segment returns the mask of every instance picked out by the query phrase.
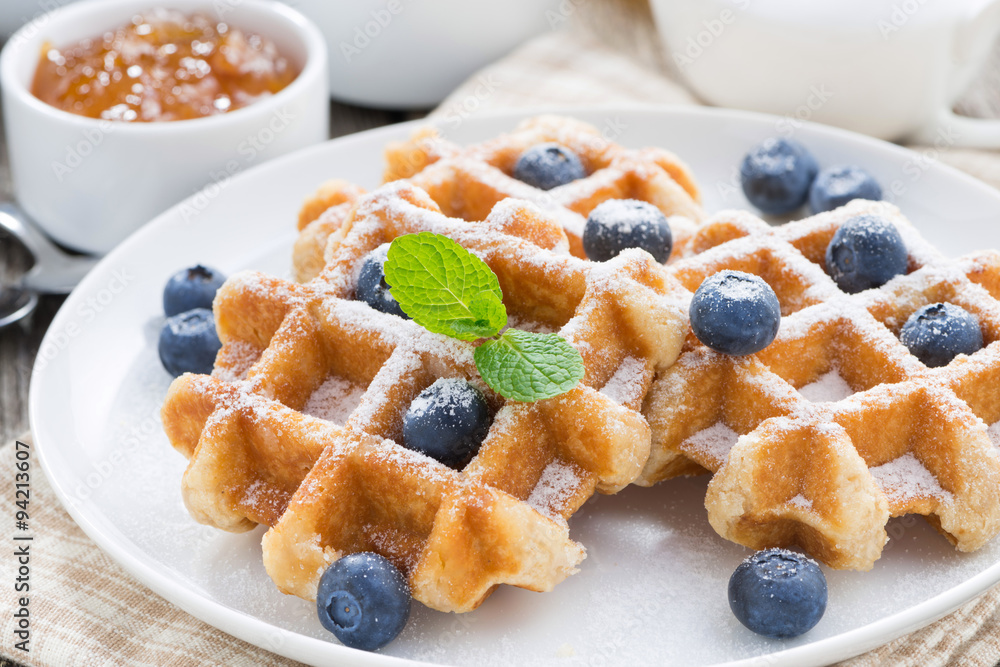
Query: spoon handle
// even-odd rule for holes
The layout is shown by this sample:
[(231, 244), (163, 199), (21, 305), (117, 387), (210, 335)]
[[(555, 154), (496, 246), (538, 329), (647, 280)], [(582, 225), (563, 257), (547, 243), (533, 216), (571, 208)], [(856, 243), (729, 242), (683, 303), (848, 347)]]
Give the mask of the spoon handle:
[(6, 230), (23, 244), (37, 260), (43, 256), (55, 252), (60, 252), (47, 238), (27, 223), (24, 218), (24, 214), (16, 206), (6, 202), (0, 202), (0, 227)]
[(69, 293), (97, 262), (97, 258), (81, 256), (71, 256), (60, 249), (28, 222), (24, 213), (16, 205), (6, 202), (0, 202), (0, 226), (20, 241), (34, 256), (35, 262), (30, 271), (21, 278), (21, 286), (40, 293)]

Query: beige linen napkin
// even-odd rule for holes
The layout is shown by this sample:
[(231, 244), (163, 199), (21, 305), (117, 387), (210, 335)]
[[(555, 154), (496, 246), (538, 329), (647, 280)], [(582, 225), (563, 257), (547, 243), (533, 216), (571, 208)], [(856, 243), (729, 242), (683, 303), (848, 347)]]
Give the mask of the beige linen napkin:
[[(20, 662), (36, 666), (89, 665), (288, 665), (297, 664), (231, 637), (187, 615), (131, 578), (84, 535), (58, 503), (35, 458), (32, 472), (31, 652), (26, 654), (12, 648), (16, 619), (5, 612), (0, 623), (0, 653)], [(565, 20), (578, 28), (544, 35), (470, 78), (435, 113), (480, 113), (487, 110), (600, 103), (696, 103), (693, 97), (669, 77), (669, 70), (659, 61), (646, 4), (637, 0), (618, 0), (606, 3), (567, 0)], [(1000, 658), (1000, 589), (994, 589), (930, 626), (842, 664), (852, 667), (883, 665), (941, 666), (945, 665), (994, 666)], [(952, 151), (941, 158), (995, 185), (1000, 185), (1000, 156), (982, 151)], [(14, 467), (14, 448), (9, 445), (0, 449), (0, 479), (10, 490)], [(18, 596), (4, 579), (0, 595), (3, 610), (14, 609)], [(11, 546), (15, 530), (13, 521), (0, 521), (0, 541)], [(580, 25), (599, 26), (600, 39), (579, 29)], [(477, 90), (493, 89), (488, 95), (477, 95)], [(6, 573), (11, 559), (3, 558)]]
[[(29, 444), (30, 468), (29, 531), (17, 531), (12, 511), (8, 511), (0, 523), (0, 542), (4, 548), (2, 584), (0, 588), (0, 654), (23, 664), (42, 667), (117, 665), (136, 667), (162, 667), (168, 665), (228, 665), (244, 667), (285, 667), (299, 664), (238, 640), (204, 623), (171, 604), (131, 577), (84, 534), (63, 508), (44, 475), (28, 434), (20, 439)], [(12, 586), (17, 566), (11, 552), (20, 544), (30, 544), (29, 600), (30, 640), (27, 653), (15, 648), (17, 619), (13, 617), (20, 595)], [(3, 495), (12, 508), (16, 450), (12, 442), (0, 448), (0, 481), (7, 490)], [(31, 542), (13, 540), (15, 536), (32, 535)]]

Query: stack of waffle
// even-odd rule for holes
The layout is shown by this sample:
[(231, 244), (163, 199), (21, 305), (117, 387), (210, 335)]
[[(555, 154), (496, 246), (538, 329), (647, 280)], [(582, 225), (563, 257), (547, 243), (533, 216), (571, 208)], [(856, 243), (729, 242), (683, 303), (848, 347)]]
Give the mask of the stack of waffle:
[[(375, 550), (408, 575), (415, 598), (436, 610), (465, 611), (475, 608), (500, 583), (547, 591), (576, 569), (585, 551), (569, 537), (566, 520), (595, 492), (613, 493), (633, 482), (646, 486), (678, 475), (713, 472), (706, 499), (710, 522), (722, 536), (755, 548), (796, 545), (833, 567), (868, 569), (881, 553), (889, 516), (922, 513), (960, 550), (975, 550), (1000, 529), (1000, 464), (986, 426), (1000, 421), (1000, 398), (990, 388), (1000, 375), (1000, 255), (991, 252), (950, 263), (928, 246), (891, 204), (862, 202), (774, 229), (748, 213), (725, 212), (705, 222), (692, 178), (678, 160), (661, 149), (625, 150), (576, 120), (541, 117), (496, 140), (463, 149), (428, 131), (388, 150), (387, 184), (370, 193), (340, 180), (326, 183), (302, 209), (293, 263), (297, 283), (248, 272), (231, 277), (213, 306), (223, 347), (212, 376), (183, 375), (172, 385), (162, 413), (172, 444), (191, 460), (183, 480), (184, 500), (195, 519), (230, 531), (268, 525), (263, 541), (265, 567), (281, 590), (311, 599), (324, 568), (345, 553)], [(513, 327), (562, 334), (582, 355), (586, 376), (576, 388), (556, 398), (530, 403), (506, 401), (481, 382), (472, 359), (474, 344), (451, 340), (354, 300), (358, 272), (366, 254), (399, 236), (419, 231), (446, 235), (484, 260), (497, 275)], [(729, 357), (700, 345), (687, 323), (687, 305), (702, 279), (724, 268), (758, 274), (775, 289), (784, 315), (776, 341), (755, 356)], [(477, 456), (459, 472), (401, 446), (402, 416), (417, 394), (441, 377), (465, 378), (482, 390), (491, 406), (492, 426)], [(902, 233), (909, 252), (909, 272), (881, 288), (848, 296), (823, 271), (823, 253), (837, 227), (862, 212), (887, 217)], [(612, 198), (639, 198), (655, 204), (670, 217), (676, 251), (665, 267), (641, 250), (629, 250), (605, 264), (585, 260), (580, 237), (587, 212)], [(898, 331), (912, 311), (939, 300), (958, 304), (980, 318), (987, 347), (940, 369), (927, 369), (897, 340)], [(579, 154), (589, 176), (545, 193), (509, 176), (521, 151), (544, 142), (556, 142)]]
[[(374, 550), (392, 560), (409, 578), (414, 597), (432, 608), (448, 611), (473, 610), (500, 582), (545, 591), (574, 571), (585, 551), (569, 538), (566, 520), (595, 492), (614, 493), (635, 480), (649, 456), (650, 429), (639, 411), (655, 375), (674, 363), (686, 334), (685, 289), (646, 253), (634, 249), (605, 264), (571, 256), (564, 219), (576, 214), (564, 208), (557, 216), (529, 201), (501, 197), (480, 220), (449, 217), (426, 191), (405, 180), (388, 184), (367, 195), (349, 186), (328, 184), (303, 209), (303, 230), (298, 247), (322, 246), (322, 266), (317, 272), (310, 253), (295, 255), (298, 276), (312, 276), (301, 285), (254, 273), (235, 274), (221, 289), (213, 305), (222, 346), (213, 376), (184, 375), (173, 383), (163, 409), (164, 425), (173, 445), (191, 459), (182, 484), (185, 503), (197, 520), (229, 530), (247, 530), (260, 523), (270, 526), (263, 540), (265, 566), (281, 590), (312, 599), (324, 568), (345, 553)], [(475, 346), (427, 332), (413, 322), (379, 312), (353, 299), (360, 265), (369, 252), (400, 235), (427, 231), (448, 236), (484, 260), (498, 277), (512, 325), (535, 331), (559, 331), (582, 355), (586, 376), (577, 387), (555, 398), (531, 403), (506, 401), (481, 382), (471, 357)], [(463, 377), (482, 389), (493, 409), (493, 422), (477, 456), (459, 472), (401, 446), (401, 419), (413, 398), (440, 377)], [(458, 199), (463, 188), (452, 193), (451, 205), (472, 210)]]

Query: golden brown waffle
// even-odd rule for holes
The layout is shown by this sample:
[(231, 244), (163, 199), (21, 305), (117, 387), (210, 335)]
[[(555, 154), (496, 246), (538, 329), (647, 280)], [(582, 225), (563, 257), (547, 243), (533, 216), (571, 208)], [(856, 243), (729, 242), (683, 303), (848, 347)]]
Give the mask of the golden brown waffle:
[[(759, 274), (774, 289), (782, 306), (782, 322), (775, 342), (754, 356), (734, 357), (716, 353), (690, 337), (676, 364), (657, 376), (643, 409), (654, 434), (651, 455), (637, 483), (647, 485), (678, 475), (712, 471), (706, 498), (709, 521), (722, 536), (753, 548), (796, 545), (834, 568), (870, 569), (887, 541), (885, 526), (891, 515), (921, 514), (962, 552), (979, 548), (1000, 529), (1000, 459), (986, 429), (1000, 420), (1000, 285), (1000, 255), (992, 252), (949, 262), (922, 240), (893, 205), (877, 202), (856, 201), (841, 209), (773, 228), (748, 213), (726, 212), (707, 222), (677, 254), (669, 272), (693, 292), (705, 277), (725, 268)], [(824, 272), (824, 252), (835, 230), (847, 219), (867, 212), (891, 220), (902, 233), (909, 255), (909, 272), (879, 288), (848, 296)], [(979, 318), (986, 346), (971, 356), (960, 356), (943, 368), (927, 369), (897, 339), (900, 328), (918, 307), (941, 301), (959, 305)]]
[[(472, 221), (484, 220), (496, 204), (510, 197), (532, 202), (560, 223), (568, 238), (570, 253), (585, 259), (581, 238), (587, 214), (597, 205), (609, 199), (634, 198), (655, 204), (670, 218), (675, 240), (683, 240), (704, 217), (697, 186), (687, 166), (671, 153), (658, 147), (631, 151), (604, 138), (595, 127), (572, 118), (548, 115), (525, 120), (512, 132), (480, 144), (464, 148), (442, 138), (432, 126), (419, 130), (409, 141), (390, 145), (386, 152), (386, 182), (404, 178), (426, 191), (446, 215)], [(330, 181), (304, 205), (299, 228), (304, 231), (296, 245), (295, 276), (301, 283), (314, 277), (323, 264), (326, 240), (345, 218), (342, 209), (331, 210), (313, 225), (308, 225), (332, 204), (350, 198), (353, 190), (340, 199), (330, 197), (348, 185), (340, 181)], [(579, 155), (588, 176), (550, 191), (539, 190), (510, 176), (519, 155), (530, 146), (548, 142), (557, 142)]]
[[(432, 608), (449, 611), (473, 610), (500, 582), (545, 591), (573, 572), (584, 550), (569, 538), (566, 520), (594, 491), (615, 492), (636, 478), (649, 456), (649, 428), (639, 411), (655, 373), (670, 367), (679, 352), (686, 325), (681, 297), (686, 292), (647, 254), (635, 249), (601, 265), (569, 256), (563, 227), (529, 203), (506, 199), (479, 223), (448, 218), (427, 194), (405, 181), (359, 196), (329, 244), (327, 266), (314, 280), (300, 285), (248, 272), (231, 277), (219, 292), (214, 306), (222, 347), (213, 377), (184, 375), (173, 383), (163, 409), (163, 422), (173, 445), (191, 459), (182, 484), (185, 501), (195, 519), (229, 530), (246, 530), (261, 522), (271, 527), (263, 538), (264, 565), (281, 590), (312, 599), (324, 568), (345, 553), (369, 550), (384, 554), (408, 575), (415, 598)], [(582, 354), (586, 374), (581, 384), (561, 396), (533, 403), (505, 402), (480, 381), (472, 360), (473, 345), (427, 332), (411, 321), (380, 313), (352, 299), (359, 265), (368, 252), (400, 235), (425, 231), (447, 235), (483, 259), (497, 275), (512, 324), (527, 329), (560, 331)], [(414, 397), (440, 377), (465, 377), (483, 390), (496, 413), (478, 455), (459, 473), (400, 445), (402, 416)]]
[(324, 253), (330, 236), (338, 230), (347, 219), (360, 196), (364, 194), (365, 189), (340, 179), (331, 179), (321, 185), (315, 193), (303, 204), (298, 217), (298, 229), (300, 233), (293, 246), (293, 271), (295, 279), (299, 282), (306, 282), (320, 273), (325, 265)]
[[(581, 238), (586, 217), (595, 206), (609, 199), (637, 199), (653, 203), (668, 216), (680, 216), (696, 223), (704, 218), (698, 189), (688, 167), (673, 154), (661, 148), (626, 149), (603, 136), (596, 127), (569, 117), (544, 115), (524, 120), (514, 131), (476, 145), (461, 147), (441, 137), (433, 127), (420, 130), (407, 142), (392, 144), (386, 150), (386, 182), (407, 177), (428, 192), (446, 214), (468, 220), (481, 220), (499, 201), (512, 197), (532, 202), (557, 217), (569, 239), (571, 253), (585, 258)], [(512, 177), (514, 166), (521, 154), (531, 146), (553, 142), (572, 150), (580, 159), (588, 176), (547, 191), (532, 187)], [(687, 229), (674, 222), (682, 235)]]

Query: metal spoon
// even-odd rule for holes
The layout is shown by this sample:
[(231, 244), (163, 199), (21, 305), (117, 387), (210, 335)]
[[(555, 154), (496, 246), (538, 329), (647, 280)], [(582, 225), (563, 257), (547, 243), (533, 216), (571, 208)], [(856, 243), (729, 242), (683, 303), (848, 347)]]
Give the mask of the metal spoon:
[(97, 262), (97, 258), (70, 255), (59, 248), (29, 223), (23, 211), (13, 203), (0, 203), (0, 226), (23, 244), (34, 257), (34, 265), (17, 283), (0, 287), (0, 329), (28, 316), (37, 306), (39, 293), (66, 294), (75, 286)]
[(0, 329), (8, 326), (25, 318), (36, 308), (38, 301), (38, 296), (36, 292), (28, 291), (16, 286), (0, 286)]

